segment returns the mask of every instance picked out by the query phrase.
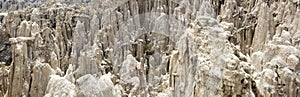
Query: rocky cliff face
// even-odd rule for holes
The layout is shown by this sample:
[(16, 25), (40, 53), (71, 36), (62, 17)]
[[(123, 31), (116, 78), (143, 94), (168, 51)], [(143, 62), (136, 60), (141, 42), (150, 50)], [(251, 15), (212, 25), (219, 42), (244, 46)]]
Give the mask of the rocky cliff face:
[[(297, 97), (300, 93), (300, 17), (300, 0), (294, 0), (165, 0), (120, 0), (116, 1), (104, 0), (88, 0), (74, 1), (70, 0), (48, 1), (5, 1), (0, 1), (2, 13), (0, 13), (0, 66), (0, 97), (11, 97), (57, 97), (134, 97), (224, 97)], [(31, 6), (24, 6), (23, 3)]]

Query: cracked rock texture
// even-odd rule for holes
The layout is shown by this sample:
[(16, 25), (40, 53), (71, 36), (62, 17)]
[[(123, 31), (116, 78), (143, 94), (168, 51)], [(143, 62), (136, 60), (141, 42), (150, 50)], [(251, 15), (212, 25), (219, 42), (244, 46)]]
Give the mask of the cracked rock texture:
[(300, 93), (300, 0), (295, 0), (0, 0), (0, 97), (133, 97), (297, 97)]

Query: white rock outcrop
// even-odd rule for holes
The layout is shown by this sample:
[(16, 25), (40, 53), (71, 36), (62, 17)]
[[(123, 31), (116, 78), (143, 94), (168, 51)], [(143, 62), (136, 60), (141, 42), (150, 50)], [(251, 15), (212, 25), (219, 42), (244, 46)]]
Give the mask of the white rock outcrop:
[(128, 97), (238, 97), (295, 97), (300, 94), (300, 23), (300, 0), (166, 0), (63, 0), (0, 0), (0, 97)]

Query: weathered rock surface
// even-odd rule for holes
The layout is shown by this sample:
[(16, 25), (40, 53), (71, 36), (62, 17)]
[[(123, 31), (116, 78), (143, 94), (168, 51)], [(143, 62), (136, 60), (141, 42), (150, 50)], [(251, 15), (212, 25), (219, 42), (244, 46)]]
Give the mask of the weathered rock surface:
[(0, 86), (0, 97), (101, 97), (149, 97), (252, 97), (297, 97), (300, 93), (300, 17), (300, 0), (294, 0), (165, 0), (81, 0), (77, 1), (69, 0), (46, 1), (42, 0), (0, 0)]

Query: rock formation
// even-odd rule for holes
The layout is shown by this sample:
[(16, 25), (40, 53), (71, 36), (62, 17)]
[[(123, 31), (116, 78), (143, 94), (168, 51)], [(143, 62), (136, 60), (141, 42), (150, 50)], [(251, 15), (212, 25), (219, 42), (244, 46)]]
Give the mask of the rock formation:
[(0, 0), (0, 97), (128, 97), (250, 97), (297, 97), (300, 93), (300, 0), (294, 0), (163, 0), (42, 0)]

